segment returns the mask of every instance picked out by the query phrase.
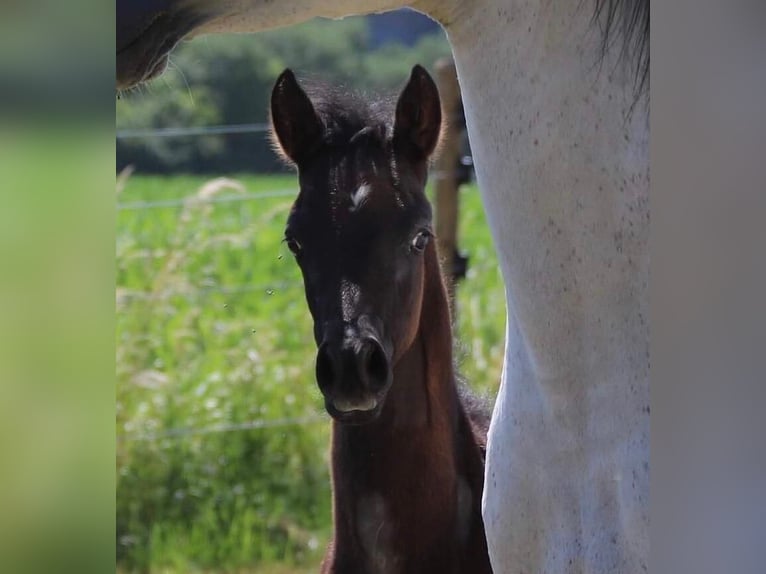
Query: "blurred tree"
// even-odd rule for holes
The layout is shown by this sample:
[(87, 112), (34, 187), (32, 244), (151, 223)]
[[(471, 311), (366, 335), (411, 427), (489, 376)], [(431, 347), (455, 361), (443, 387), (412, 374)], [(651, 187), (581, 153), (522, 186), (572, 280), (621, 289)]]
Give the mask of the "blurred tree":
[[(185, 43), (174, 52), (169, 71), (151, 85), (124, 95), (117, 103), (117, 128), (149, 128), (266, 122), (268, 117), (268, 99), (273, 82), (284, 67), (292, 67), (300, 76), (317, 78), (327, 82), (344, 84), (363, 91), (393, 92), (404, 82), (412, 65), (419, 63), (430, 68), (436, 59), (449, 53), (449, 44), (442, 33), (424, 35), (412, 48), (399, 44), (387, 44), (377, 50), (370, 50), (369, 30), (365, 18), (349, 18), (339, 21), (315, 20), (299, 26), (249, 35), (209, 36)], [(263, 133), (188, 137), (125, 139), (117, 141), (117, 170), (131, 163), (143, 172), (227, 173), (247, 171), (270, 172), (282, 169)]]

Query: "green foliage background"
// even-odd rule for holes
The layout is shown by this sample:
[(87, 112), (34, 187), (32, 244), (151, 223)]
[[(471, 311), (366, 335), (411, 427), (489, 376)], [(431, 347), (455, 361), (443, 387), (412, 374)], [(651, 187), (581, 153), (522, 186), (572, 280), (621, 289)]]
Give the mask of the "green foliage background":
[[(117, 105), (117, 128), (133, 128), (220, 125), (267, 122), (268, 100), (273, 83), (284, 68), (289, 67), (304, 77), (314, 77), (369, 93), (390, 93), (403, 85), (412, 66), (418, 62), (430, 69), (438, 58), (450, 54), (449, 44), (442, 33), (423, 36), (413, 48), (391, 43), (373, 51), (369, 50), (369, 35), (364, 18), (349, 18), (339, 21), (317, 20), (293, 27), (249, 35), (206, 36), (183, 44), (173, 52), (170, 68), (161, 78), (150, 85), (122, 95)], [(261, 134), (212, 135), (202, 138), (160, 138), (119, 140), (117, 148), (117, 169), (132, 163), (143, 172), (217, 173), (239, 171), (278, 171), (281, 166)]]
[[(187, 198), (182, 205), (117, 211), (117, 526), (118, 566), (125, 571), (263, 571), (279, 563), (285, 568), (310, 568), (320, 561), (330, 529), (330, 488), (327, 457), (329, 425), (313, 375), (315, 348), (299, 272), (281, 239), (292, 196), (213, 203), (194, 203), (193, 198), (227, 198), (295, 187), (294, 176), (244, 176), (236, 179), (245, 189), (225, 184), (206, 184), (207, 178), (135, 176), (127, 180), (118, 203), (138, 208), (136, 202)], [(457, 353), (460, 369), (474, 388), (493, 397), (498, 386), (503, 355), (504, 301), (501, 281), (476, 187), (467, 185), (461, 194), (461, 246), (472, 256), (468, 277), (459, 287)], [(299, 418), (297, 424), (220, 432), (226, 425)], [(188, 434), (165, 436), (176, 429), (184, 429)]]
[[(117, 140), (117, 168), (132, 164), (140, 175), (118, 177), (116, 267), (117, 347), (117, 564), (120, 572), (258, 572), (276, 574), (316, 571), (330, 533), (331, 519), (328, 459), (329, 425), (314, 378), (315, 345), (299, 272), (282, 240), (287, 213), (296, 192), (295, 175), (265, 175), (261, 172), (283, 170), (263, 134)], [(253, 35), (204, 37), (181, 45), (173, 54), (170, 71), (148, 86), (123, 95), (117, 104), (117, 128), (149, 128), (266, 122), (268, 97), (276, 76), (287, 66), (302, 74), (370, 93), (398, 91), (416, 62), (431, 68), (437, 59), (450, 53), (443, 34), (428, 35), (412, 48), (391, 44), (371, 52), (363, 18), (338, 21), (316, 20), (300, 26)], [(504, 300), (501, 281), (475, 185), (464, 187), (461, 196), (461, 247), (472, 257), (468, 277), (459, 289), (456, 354), (462, 371), (474, 388), (494, 398), (503, 358)], [(181, 172), (214, 174), (251, 173), (224, 180)], [(145, 174), (153, 172), (177, 174), (170, 177)]]

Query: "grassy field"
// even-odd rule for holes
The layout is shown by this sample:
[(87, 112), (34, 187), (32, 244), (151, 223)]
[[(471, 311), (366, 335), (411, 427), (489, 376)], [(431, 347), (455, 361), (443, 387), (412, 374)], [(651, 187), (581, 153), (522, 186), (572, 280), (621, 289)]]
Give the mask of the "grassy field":
[[(281, 240), (295, 184), (294, 176), (247, 176), (224, 183), (197, 177), (131, 177), (118, 185), (117, 244), (117, 528), (118, 568), (124, 572), (232, 572), (293, 573), (315, 571), (329, 533), (331, 513), (327, 455), (329, 425), (313, 375), (315, 347), (298, 269)], [(468, 278), (459, 287), (458, 357), (460, 369), (475, 388), (495, 396), (503, 357), (504, 302), (502, 284), (476, 188), (467, 186), (461, 195), (460, 244), (471, 258)], [(278, 191), (273, 197), (253, 196)]]

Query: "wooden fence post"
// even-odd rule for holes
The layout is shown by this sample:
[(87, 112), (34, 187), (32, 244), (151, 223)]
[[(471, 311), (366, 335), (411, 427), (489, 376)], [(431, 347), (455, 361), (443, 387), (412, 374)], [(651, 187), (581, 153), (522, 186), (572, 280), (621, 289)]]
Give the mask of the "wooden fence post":
[(454, 261), (457, 245), (458, 197), (457, 167), (460, 155), (460, 127), (457, 121), (461, 99), (454, 61), (450, 58), (442, 58), (435, 63), (436, 81), (440, 94), (445, 127), (439, 153), (435, 163), (435, 218), (437, 242), (442, 264), (442, 268), (447, 284), (453, 318), (456, 317)]

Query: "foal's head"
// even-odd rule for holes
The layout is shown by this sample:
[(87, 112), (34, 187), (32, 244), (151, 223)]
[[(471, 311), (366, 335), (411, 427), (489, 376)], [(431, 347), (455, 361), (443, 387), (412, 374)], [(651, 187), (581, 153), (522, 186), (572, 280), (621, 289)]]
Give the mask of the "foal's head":
[(317, 345), (316, 376), (328, 413), (339, 422), (362, 423), (374, 420), (380, 413), (392, 381), (393, 366), (413, 344), (418, 331), (425, 276), (424, 257), (436, 258), (432, 241), (431, 210), (424, 192), (428, 159), (436, 147), (440, 132), (441, 114), (439, 95), (433, 80), (422, 67), (416, 66), (392, 111), (383, 104), (363, 102), (348, 94), (327, 92), (309, 97), (289, 69), (281, 74), (272, 92), (271, 116), (275, 140), (282, 154), (298, 167), (300, 191), (288, 219), (284, 238), (302, 271), (308, 305), (314, 320), (314, 334)]

